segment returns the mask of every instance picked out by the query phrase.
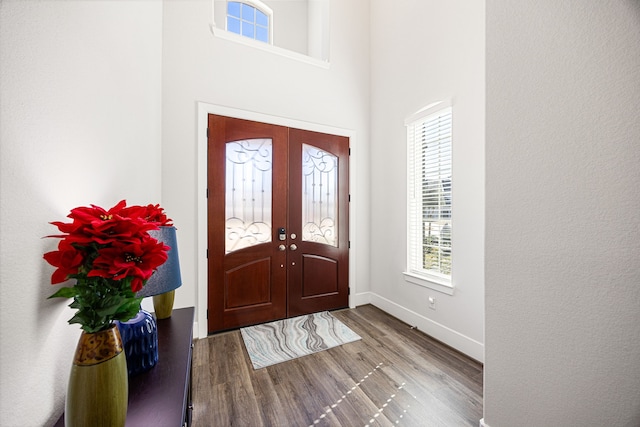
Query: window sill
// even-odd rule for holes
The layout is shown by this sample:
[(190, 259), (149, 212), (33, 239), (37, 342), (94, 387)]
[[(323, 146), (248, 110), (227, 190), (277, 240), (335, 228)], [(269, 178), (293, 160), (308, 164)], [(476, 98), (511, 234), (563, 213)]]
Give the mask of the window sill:
[(453, 295), (454, 291), (454, 288), (449, 281), (442, 279), (434, 277), (427, 277), (408, 272), (403, 272), (404, 277), (405, 281), (424, 287), (449, 295)]
[(269, 52), (301, 62), (313, 65), (321, 68), (330, 69), (330, 62), (326, 61), (306, 55), (269, 44), (253, 40), (227, 31), (216, 27), (215, 25), (210, 25), (211, 31), (215, 37), (241, 44)]

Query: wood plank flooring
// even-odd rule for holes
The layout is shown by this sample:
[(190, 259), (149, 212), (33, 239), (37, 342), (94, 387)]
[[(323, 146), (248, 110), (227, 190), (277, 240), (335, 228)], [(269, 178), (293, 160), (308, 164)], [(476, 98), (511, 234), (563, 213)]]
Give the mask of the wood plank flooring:
[(358, 308), (333, 311), (333, 315), (361, 336), (362, 340), (262, 369), (254, 370), (244, 347), (239, 330), (222, 333), (195, 341), (193, 357), (193, 427), (230, 426), (278, 426), (442, 426), (447, 427), (470, 426), (477, 427), (482, 416), (482, 365), (369, 304)]

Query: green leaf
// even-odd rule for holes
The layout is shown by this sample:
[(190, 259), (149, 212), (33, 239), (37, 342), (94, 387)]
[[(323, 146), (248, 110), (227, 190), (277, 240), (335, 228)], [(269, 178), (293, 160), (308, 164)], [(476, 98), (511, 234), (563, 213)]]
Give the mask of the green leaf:
[(68, 323), (71, 324), (77, 323), (82, 324), (87, 323), (88, 319), (84, 314), (83, 312), (79, 310), (76, 313), (71, 319), (69, 319)]
[(58, 297), (69, 298), (75, 297), (77, 294), (77, 290), (73, 287), (61, 287), (60, 289), (50, 296), (47, 298), (49, 299)]
[(122, 305), (122, 301), (117, 301), (108, 306), (104, 307), (98, 308), (95, 310), (98, 315), (106, 317), (108, 316), (112, 316), (117, 313)]
[(126, 321), (136, 316), (136, 315), (140, 310), (140, 304), (143, 298), (133, 298), (125, 301), (119, 308), (117, 313), (112, 317), (116, 320), (122, 321)]

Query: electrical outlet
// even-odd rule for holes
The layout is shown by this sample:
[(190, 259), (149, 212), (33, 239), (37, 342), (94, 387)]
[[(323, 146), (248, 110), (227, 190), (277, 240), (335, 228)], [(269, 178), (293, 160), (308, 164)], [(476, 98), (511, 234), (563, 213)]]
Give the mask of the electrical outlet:
[(436, 301), (435, 297), (433, 297), (429, 296), (428, 300), (429, 304), (429, 308), (433, 310), (436, 310)]

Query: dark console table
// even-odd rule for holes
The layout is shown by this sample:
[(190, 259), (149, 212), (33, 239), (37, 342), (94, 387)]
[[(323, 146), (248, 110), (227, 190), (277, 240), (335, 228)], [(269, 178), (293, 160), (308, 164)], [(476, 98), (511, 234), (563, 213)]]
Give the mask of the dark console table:
[[(179, 427), (191, 425), (191, 373), (193, 325), (194, 319), (194, 307), (175, 309), (170, 318), (157, 321), (158, 327), (158, 349), (159, 359), (155, 367), (148, 371), (129, 378), (129, 387), (128, 408), (126, 422), (126, 427)], [(55, 425), (57, 427), (64, 427), (64, 413)]]

